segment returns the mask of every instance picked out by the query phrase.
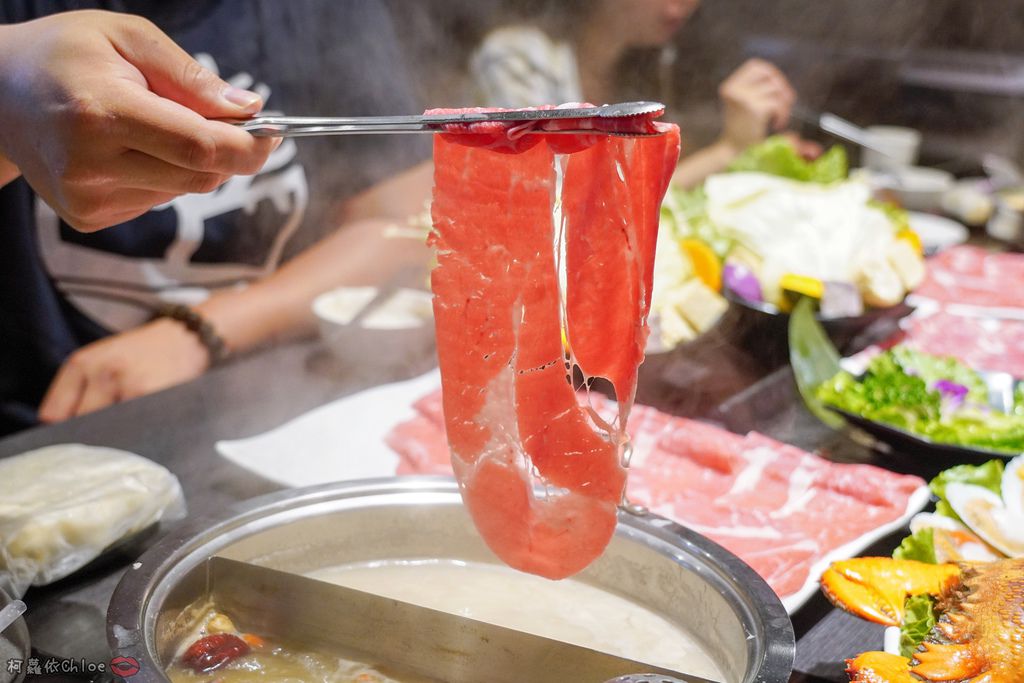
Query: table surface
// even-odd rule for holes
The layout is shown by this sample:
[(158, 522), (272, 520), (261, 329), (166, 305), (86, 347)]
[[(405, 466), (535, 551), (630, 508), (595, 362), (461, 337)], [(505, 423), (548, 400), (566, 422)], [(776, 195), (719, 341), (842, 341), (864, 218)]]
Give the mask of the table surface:
[[(419, 350), (387, 359), (371, 359), (367, 348), (354, 347), (351, 357), (339, 361), (317, 341), (307, 341), (266, 350), (215, 369), (196, 381), (57, 425), (36, 428), (0, 440), (0, 458), (50, 444), (74, 442), (128, 449), (164, 465), (181, 480), (191, 515), (219, 512), (236, 502), (276, 490), (280, 487), (218, 456), (215, 441), (256, 435), (325, 402), (382, 383), (415, 376), (433, 365), (432, 356)], [(743, 324), (727, 317), (721, 324), (698, 342), (670, 353), (650, 357), (642, 367), (637, 400), (678, 415), (708, 417), (736, 431), (753, 429), (842, 461), (873, 462), (897, 470), (931, 477), (942, 465), (878, 455), (820, 424), (800, 405), (789, 368), (779, 365), (778, 340), (748, 334), (740, 344), (730, 325)], [(30, 590), (25, 599), (29, 607), (27, 618), (34, 646), (43, 653), (103, 662), (109, 658), (104, 631), (105, 613), (112, 591), (134, 555), (124, 553), (55, 584)], [(818, 594), (793, 616), (798, 642), (794, 682), (846, 681), (843, 660), (861, 651), (881, 648), (882, 629), (835, 610)], [(888, 554), (903, 534), (899, 531), (872, 546), (877, 553)]]

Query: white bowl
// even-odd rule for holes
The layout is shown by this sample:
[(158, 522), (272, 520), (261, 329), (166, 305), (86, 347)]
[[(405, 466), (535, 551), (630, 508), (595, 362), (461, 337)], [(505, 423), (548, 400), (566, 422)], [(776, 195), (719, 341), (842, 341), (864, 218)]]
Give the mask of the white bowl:
[(911, 228), (920, 238), (925, 255), (931, 255), (967, 241), (970, 233), (963, 224), (942, 216), (926, 213), (911, 211), (907, 217)]
[(328, 291), (320, 295), (313, 301), (312, 308), (314, 313), (321, 322), (325, 322), (331, 325), (343, 326), (348, 325), (363, 308), (372, 301), (376, 294), (378, 288), (370, 286), (362, 287), (343, 287)]
[(872, 148), (862, 148), (861, 158), (863, 166), (873, 170), (886, 170), (900, 167), (911, 166), (916, 163), (922, 135), (915, 129), (893, 126), (871, 126), (866, 129)]
[(379, 359), (393, 359), (398, 363), (411, 354), (421, 354), (433, 337), (432, 293), (423, 290), (407, 288), (397, 289), (359, 320), (355, 320), (362, 310), (375, 301), (378, 291), (375, 286), (341, 287), (322, 294), (313, 301), (312, 309), (318, 320), (321, 338), (334, 355), (345, 360), (365, 359), (368, 353)]
[(895, 196), (903, 207), (912, 211), (936, 211), (941, 208), (943, 196), (955, 187), (955, 180), (953, 175), (945, 171), (933, 168), (909, 166), (874, 175), (873, 180), (875, 186)]

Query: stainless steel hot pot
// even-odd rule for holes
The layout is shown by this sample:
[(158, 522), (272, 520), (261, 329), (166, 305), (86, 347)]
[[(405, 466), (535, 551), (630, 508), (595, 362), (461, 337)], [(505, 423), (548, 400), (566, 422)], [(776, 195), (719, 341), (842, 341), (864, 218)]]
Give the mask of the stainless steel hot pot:
[[(131, 682), (166, 681), (163, 672), (183, 634), (175, 630), (174, 616), (205, 593), (204, 562), (214, 554), (299, 573), (330, 566), (370, 560), (437, 557), (483, 562), (499, 562), (477, 535), (453, 480), (440, 477), (410, 477), (346, 482), (273, 494), (235, 506), (225, 517), (192, 519), (153, 547), (129, 569), (115, 591), (108, 613), (107, 632), (113, 655), (136, 658), (140, 669)], [(639, 511), (621, 511), (615, 536), (603, 556), (576, 578), (648, 607), (695, 634), (732, 683), (784, 683), (791, 673), (794, 654), (794, 635), (789, 617), (773, 591), (751, 568), (715, 543), (666, 519)]]

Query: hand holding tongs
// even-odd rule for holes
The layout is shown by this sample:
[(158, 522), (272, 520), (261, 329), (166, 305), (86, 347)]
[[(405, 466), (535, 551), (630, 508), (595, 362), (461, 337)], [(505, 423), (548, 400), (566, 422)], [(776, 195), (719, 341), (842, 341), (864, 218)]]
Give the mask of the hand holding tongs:
[[(597, 106), (497, 111), (472, 111), (449, 114), (361, 117), (325, 117), (258, 116), (244, 121), (229, 121), (256, 136), (265, 137), (294, 137), (328, 135), (459, 132), (445, 127), (488, 122), (499, 122), (515, 125), (535, 122), (539, 124), (535, 129), (524, 130), (524, 134), (535, 133), (641, 135), (646, 133), (629, 131), (629, 119), (635, 117), (653, 118), (661, 114), (666, 107), (658, 102), (630, 102)], [(581, 125), (576, 129), (569, 124), (577, 120)]]

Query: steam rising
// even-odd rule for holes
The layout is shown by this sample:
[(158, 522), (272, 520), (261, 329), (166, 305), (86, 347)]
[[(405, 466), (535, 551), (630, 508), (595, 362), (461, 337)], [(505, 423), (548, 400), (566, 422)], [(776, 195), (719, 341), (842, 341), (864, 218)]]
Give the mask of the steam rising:
[[(623, 99), (659, 99), (669, 104), (673, 117), (682, 125), (686, 149), (694, 149), (714, 141), (720, 124), (716, 86), (747, 57), (764, 57), (781, 67), (799, 92), (801, 103), (813, 109), (832, 111), (862, 125), (884, 124), (913, 126), (924, 132), (923, 162), (943, 162), (954, 172), (968, 172), (984, 152), (993, 151), (1023, 159), (1024, 131), (1018, 124), (1024, 114), (1024, 4), (1018, 0), (982, 3), (959, 0), (772, 0), (706, 0), (655, 60), (640, 63), (645, 73), (625, 74), (627, 84), (642, 84), (642, 90), (626, 89)], [(581, 16), (594, 4), (562, 0), (431, 0), (414, 3), (388, 0), (414, 68), (420, 96), (429, 106), (470, 106), (476, 104), (464, 76), (470, 53), (487, 32), (502, 24), (534, 20), (543, 7), (561, 7)], [(835, 142), (815, 131), (801, 131), (826, 143)]]

